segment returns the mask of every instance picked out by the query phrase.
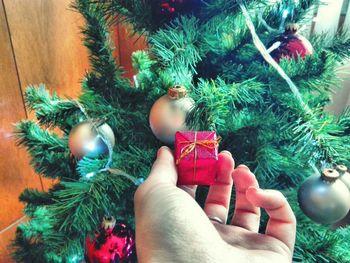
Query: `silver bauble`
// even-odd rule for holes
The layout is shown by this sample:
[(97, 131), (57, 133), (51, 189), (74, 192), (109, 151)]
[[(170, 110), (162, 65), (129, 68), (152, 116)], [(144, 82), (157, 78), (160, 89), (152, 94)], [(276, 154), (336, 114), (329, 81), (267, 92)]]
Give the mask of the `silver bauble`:
[[(346, 185), (349, 191), (350, 191), (350, 175), (346, 166), (342, 165), (337, 165), (335, 169), (339, 172), (340, 176), (340, 180)], [(348, 214), (343, 218), (339, 221), (332, 225), (333, 228), (344, 227), (345, 227), (350, 224), (350, 212), (348, 212)]]
[(68, 143), (71, 153), (78, 159), (85, 157), (96, 158), (102, 155), (105, 155), (109, 153), (107, 142), (112, 148), (115, 144), (115, 139), (113, 131), (109, 125), (105, 123), (103, 124), (99, 123), (96, 121), (85, 121), (76, 125), (71, 131), (69, 135), (69, 139)]
[(339, 173), (333, 169), (324, 169), (321, 176), (317, 175), (312, 176), (305, 180), (305, 181), (298, 190), (298, 201), (301, 209), (309, 218), (318, 223), (325, 224), (329, 224), (334, 223), (345, 217), (350, 208), (350, 195), (349, 191), (343, 182), (339, 178)]
[(335, 229), (342, 227), (342, 228), (347, 227), (350, 223), (350, 211), (346, 216), (339, 221), (335, 222), (337, 223), (332, 224), (332, 228)]
[(149, 119), (150, 126), (155, 136), (161, 141), (167, 144), (173, 144), (175, 140), (175, 133), (178, 131), (189, 131), (189, 129), (186, 125), (186, 117), (188, 112), (193, 108), (194, 104), (194, 100), (186, 96), (186, 88), (179, 86), (175, 86), (174, 88), (170, 88), (167, 95), (165, 95), (158, 99), (154, 104), (151, 109)]
[(337, 164), (336, 169), (339, 172), (340, 176), (340, 180), (346, 185), (350, 192), (350, 173), (348, 171), (347, 167), (344, 165), (338, 165)]

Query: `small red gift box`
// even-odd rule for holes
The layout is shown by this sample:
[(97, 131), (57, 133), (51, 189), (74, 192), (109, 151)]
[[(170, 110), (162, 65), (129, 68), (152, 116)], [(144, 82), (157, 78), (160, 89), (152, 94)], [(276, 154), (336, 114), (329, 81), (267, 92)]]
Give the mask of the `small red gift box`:
[(175, 156), (178, 172), (178, 185), (211, 185), (215, 183), (217, 170), (218, 148), (219, 140), (215, 132), (177, 132), (175, 136)]

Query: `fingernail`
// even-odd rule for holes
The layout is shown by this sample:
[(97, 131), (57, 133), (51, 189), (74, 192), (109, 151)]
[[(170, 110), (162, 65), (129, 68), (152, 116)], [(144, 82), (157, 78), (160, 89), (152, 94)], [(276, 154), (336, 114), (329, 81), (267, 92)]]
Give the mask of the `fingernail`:
[(228, 150), (224, 150), (220, 153), (223, 153), (229, 155), (231, 158), (232, 156), (231, 152), (227, 151)]
[(162, 146), (158, 149), (157, 154), (157, 158), (158, 158), (162, 150), (166, 149), (168, 147), (164, 146)]
[(162, 147), (158, 149), (157, 154), (157, 159), (159, 157)]
[(244, 169), (250, 171), (250, 169), (245, 165), (242, 164), (238, 166), (237, 169)]
[(254, 190), (258, 190), (258, 188), (254, 186), (251, 186), (246, 189), (248, 190), (252, 190), (250, 189)]
[(263, 189), (253, 186), (251, 186), (247, 188), (247, 192), (249, 190), (253, 190), (259, 193), (263, 192)]

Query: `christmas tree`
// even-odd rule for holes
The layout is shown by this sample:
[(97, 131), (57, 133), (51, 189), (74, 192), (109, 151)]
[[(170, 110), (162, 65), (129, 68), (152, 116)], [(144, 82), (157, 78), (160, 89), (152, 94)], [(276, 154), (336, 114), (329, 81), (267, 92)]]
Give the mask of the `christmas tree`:
[[(91, 241), (95, 236), (102, 247), (107, 237), (96, 233), (107, 233), (110, 225), (117, 227), (121, 238), (130, 237), (124, 262), (137, 261), (135, 253), (131, 253), (133, 244), (130, 230), (124, 227), (134, 225), (133, 195), (137, 187), (148, 175), (158, 148), (165, 143), (173, 147), (174, 129), (198, 131), (216, 131), (222, 138), (219, 149), (226, 149), (233, 153), (237, 165), (246, 164), (256, 175), (262, 188), (280, 189), (288, 198), (297, 217), (298, 225), (297, 238), (293, 261), (298, 262), (350, 262), (350, 228), (335, 229), (326, 224), (316, 224), (303, 214), (297, 201), (297, 192), (305, 179), (326, 167), (331, 168), (339, 164), (350, 165), (350, 109), (338, 117), (324, 111), (324, 107), (331, 102), (332, 89), (339, 86), (340, 80), (337, 76), (337, 69), (345, 59), (350, 57), (350, 38), (343, 32), (339, 32), (334, 39), (316, 35), (309, 42), (300, 35), (295, 24), (304, 25), (311, 21), (313, 12), (320, 4), (319, 0), (279, 1), (243, 0), (172, 0), (108, 0), (103, 1), (77, 0), (72, 6), (81, 13), (86, 22), (82, 31), (85, 45), (88, 49), (91, 68), (82, 81), (83, 94), (76, 100), (62, 98), (47, 91), (44, 86), (28, 87), (25, 94), (27, 107), (36, 112), (37, 122), (26, 120), (17, 123), (16, 134), (19, 144), (26, 147), (32, 158), (31, 162), (36, 172), (46, 177), (57, 179), (57, 183), (46, 192), (28, 188), (21, 194), (20, 200), (26, 203), (25, 213), (30, 220), (19, 226), (13, 244), (15, 249), (14, 258), (19, 262), (81, 262)], [(136, 32), (147, 37), (149, 48), (132, 54), (133, 66), (137, 72), (133, 83), (123, 76), (123, 70), (116, 62), (110, 37), (111, 26), (116, 23), (130, 23)], [(148, 121), (153, 104), (168, 92), (169, 87), (175, 88), (178, 95), (185, 88), (187, 106), (180, 104), (185, 115), (169, 113), (169, 129), (162, 129), (162, 108), (154, 111), (155, 118)], [(197, 202), (202, 203), (208, 187), (200, 187)], [(55, 133), (49, 128), (61, 129), (61, 133)], [(110, 215), (115, 216), (117, 223), (112, 221)], [(338, 195), (349, 195), (346, 190)], [(299, 202), (309, 202), (306, 197)], [(102, 229), (101, 220), (106, 216)]]

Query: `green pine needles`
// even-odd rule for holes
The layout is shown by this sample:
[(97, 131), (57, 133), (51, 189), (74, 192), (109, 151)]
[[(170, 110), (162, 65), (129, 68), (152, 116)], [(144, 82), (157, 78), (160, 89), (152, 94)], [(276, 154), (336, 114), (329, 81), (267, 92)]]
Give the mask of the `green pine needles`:
[[(168, 87), (178, 84), (185, 85), (196, 104), (187, 117), (187, 124), (195, 130), (215, 130), (223, 139), (220, 148), (232, 151), (237, 164), (245, 163), (255, 172), (261, 187), (281, 189), (287, 196), (298, 218), (298, 234), (293, 262), (321, 263), (350, 262), (350, 228), (333, 230), (326, 226), (316, 224), (307, 219), (299, 209), (296, 199), (296, 193), (300, 184), (314, 172), (312, 167), (319, 168), (336, 164), (350, 165), (350, 109), (345, 110), (338, 118), (323, 110), (330, 101), (332, 93), (338, 88), (340, 81), (337, 75), (338, 68), (343, 60), (350, 57), (350, 36), (345, 32), (340, 33), (333, 39), (317, 36), (310, 39), (314, 48), (314, 54), (303, 59), (294, 60), (282, 59), (280, 65), (300, 90), (304, 102), (311, 108), (311, 112), (305, 112), (279, 74), (263, 60), (253, 43), (244, 18), (236, 2), (232, 0), (206, 0), (192, 13), (177, 17), (171, 21), (154, 16), (155, 0), (76, 0), (73, 6), (84, 18), (86, 23), (82, 31), (85, 45), (89, 51), (91, 68), (82, 81), (83, 94), (76, 100), (60, 97), (47, 91), (44, 85), (28, 87), (25, 94), (27, 107), (35, 112), (38, 122), (23, 120), (16, 125), (16, 136), (19, 144), (26, 147), (32, 158), (31, 162), (36, 172), (46, 177), (58, 179), (56, 184), (46, 192), (27, 188), (21, 195), (19, 199), (27, 204), (25, 211), (29, 221), (19, 226), (13, 243), (15, 259), (19, 262), (79, 262), (84, 256), (85, 237), (94, 235), (104, 214), (109, 213), (133, 226), (133, 193), (137, 186), (123, 174), (128, 174), (140, 180), (147, 177), (158, 148), (162, 144), (153, 135), (148, 123), (148, 115), (151, 107), (158, 98), (166, 93)], [(282, 0), (272, 4), (268, 1), (246, 0), (246, 5), (251, 15), (259, 36), (266, 46), (280, 31), (281, 25), (290, 21), (304, 23), (311, 20), (310, 11), (322, 4), (317, 0)], [(112, 168), (123, 171), (119, 174), (103, 169), (108, 158), (75, 160), (71, 155), (68, 146), (68, 136), (73, 126), (88, 118), (104, 118), (114, 131), (116, 142), (113, 152)], [(138, 72), (135, 85), (123, 77), (123, 70), (113, 57), (113, 46), (110, 35), (110, 26), (114, 23), (131, 23), (136, 32), (146, 35), (150, 45), (149, 49), (135, 52), (132, 56), (133, 66)], [(282, 17), (284, 9), (293, 10), (294, 16)], [(51, 128), (61, 129), (59, 134), (54, 133)], [(198, 193), (206, 193), (203, 187)]]

